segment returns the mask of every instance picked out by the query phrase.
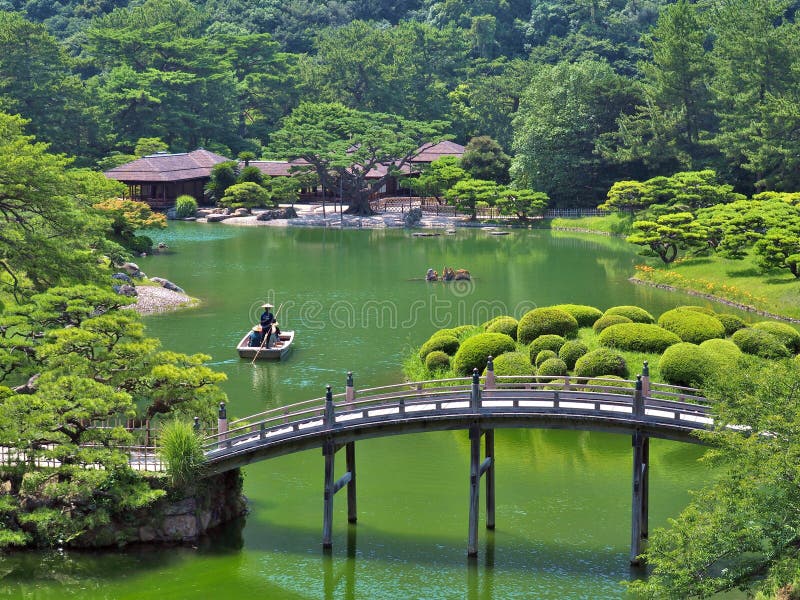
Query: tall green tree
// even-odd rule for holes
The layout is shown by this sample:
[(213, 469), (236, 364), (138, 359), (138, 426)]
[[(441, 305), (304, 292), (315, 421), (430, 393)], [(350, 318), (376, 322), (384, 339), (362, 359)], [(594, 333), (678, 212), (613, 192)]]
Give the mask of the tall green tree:
[(511, 159), (504, 151), (498, 142), (488, 136), (480, 136), (471, 139), (467, 145), (461, 160), (462, 167), (469, 172), (473, 178), (493, 180), (503, 185), (509, 182), (509, 170), (511, 163)]
[(493, 181), (467, 178), (458, 182), (449, 189), (445, 194), (448, 202), (452, 204), (459, 210), (470, 213), (470, 220), (475, 220), (477, 217), (477, 210), (480, 205), (493, 206), (505, 188)]

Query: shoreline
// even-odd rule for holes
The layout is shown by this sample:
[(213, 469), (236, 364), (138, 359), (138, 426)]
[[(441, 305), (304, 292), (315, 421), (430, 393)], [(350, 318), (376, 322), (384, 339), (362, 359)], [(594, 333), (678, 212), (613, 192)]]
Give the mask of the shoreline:
[(135, 311), (141, 315), (149, 315), (175, 311), (185, 308), (190, 308), (200, 305), (200, 300), (183, 293), (176, 292), (159, 286), (144, 285), (136, 286), (136, 290), (138, 294), (134, 303), (121, 307), (123, 309), (130, 309)]

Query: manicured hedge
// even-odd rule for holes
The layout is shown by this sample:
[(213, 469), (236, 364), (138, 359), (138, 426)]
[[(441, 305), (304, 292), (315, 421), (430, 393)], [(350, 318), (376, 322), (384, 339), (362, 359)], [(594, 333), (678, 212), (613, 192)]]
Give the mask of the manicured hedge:
[(517, 334), (518, 322), (515, 318), (508, 316), (502, 316), (491, 320), (487, 324), (485, 330), (490, 333), (502, 333), (508, 335), (516, 340)]
[(558, 357), (566, 363), (568, 369), (573, 369), (578, 358), (579, 358), (588, 352), (588, 348), (585, 343), (579, 340), (569, 340), (562, 346), (558, 352)]
[(783, 343), (792, 354), (797, 354), (800, 350), (800, 334), (795, 328), (788, 324), (774, 321), (762, 321), (751, 325), (755, 329), (765, 331), (773, 335)]
[(747, 327), (747, 324), (738, 316), (726, 313), (718, 313), (716, 316), (724, 326), (726, 336), (730, 336), (740, 329)]
[(663, 379), (670, 384), (691, 387), (701, 387), (707, 379), (711, 373), (711, 369), (709, 353), (698, 345), (684, 342), (669, 347), (659, 359), (659, 370)]
[(693, 310), (689, 310), (685, 308), (678, 308), (667, 311), (660, 316), (658, 324), (662, 327), (678, 335), (683, 341), (698, 344), (709, 339), (725, 337), (725, 329), (722, 323), (716, 317)]
[(551, 350), (557, 354), (566, 341), (565, 338), (558, 335), (548, 334), (537, 337), (529, 346), (529, 352), (532, 362), (541, 350)]
[(455, 337), (460, 340), (463, 338), (465, 333), (470, 332), (476, 329), (476, 327), (472, 325), (462, 325), (452, 328), (442, 329), (433, 334), (431, 337), (432, 338), (438, 335), (449, 335)]
[(572, 304), (562, 304), (551, 307), (552, 308), (563, 310), (573, 316), (577, 321), (580, 327), (590, 327), (603, 315), (602, 311), (592, 306)]
[(542, 382), (552, 380), (547, 377), (566, 376), (568, 371), (566, 363), (562, 360), (558, 358), (550, 358), (541, 363), (537, 370), (537, 374)]
[(655, 319), (648, 311), (636, 306), (623, 305), (610, 308), (605, 311), (604, 315), (619, 315), (627, 317), (633, 322), (646, 323), (654, 323)]
[[(603, 389), (609, 387), (633, 389), (635, 387), (633, 383), (624, 380), (620, 377), (615, 375), (607, 375), (602, 378), (591, 379), (586, 382), (586, 391), (601, 392), (608, 392), (611, 390)], [(605, 381), (609, 379), (613, 381)]]
[(700, 347), (708, 354), (709, 358), (710, 364), (716, 374), (723, 374), (735, 368), (738, 360), (743, 354), (739, 347), (735, 343), (730, 340), (724, 339), (712, 339), (701, 342)]
[(458, 349), (460, 344), (458, 340), (454, 336), (445, 334), (437, 333), (422, 345), (419, 352), (420, 358), (424, 360), (430, 352), (437, 351), (441, 351), (449, 355), (454, 355)]
[(450, 357), (444, 352), (438, 350), (434, 350), (425, 357), (425, 365), (428, 370), (432, 372), (439, 370), (446, 370), (450, 368)]
[(682, 341), (676, 334), (666, 330), (657, 325), (641, 323), (622, 323), (608, 327), (601, 332), (598, 338), (601, 345), (629, 351), (655, 353), (662, 353), (670, 346)]
[(598, 377), (608, 375), (616, 375), (623, 378), (628, 378), (628, 369), (624, 358), (619, 354), (607, 348), (601, 348), (591, 351), (578, 359), (575, 365), (574, 374), (579, 377)]
[[(493, 360), (494, 368), (494, 372), (496, 376), (530, 376), (535, 375), (536, 370), (533, 366), (525, 353), (521, 352), (507, 352), (499, 356)], [(521, 379), (519, 380), (502, 380), (505, 382), (522, 382), (527, 380)]]
[(612, 325), (623, 323), (632, 323), (632, 320), (622, 315), (609, 315), (607, 314), (598, 319), (593, 325), (593, 329), (597, 335), (606, 328)]
[(554, 358), (558, 358), (557, 353), (551, 350), (543, 350), (537, 353), (535, 358), (532, 362), (538, 367), (547, 360)]
[(751, 328), (745, 328), (734, 333), (731, 339), (743, 352), (769, 359), (777, 359), (790, 356), (790, 352), (780, 340), (772, 334), (764, 330)]
[(701, 306), (691, 305), (684, 306), (680, 306), (676, 308), (679, 310), (688, 310), (702, 313), (711, 316), (717, 316), (715, 312), (710, 308)]
[(553, 334), (565, 337), (575, 337), (579, 328), (577, 320), (570, 314), (562, 310), (554, 308), (537, 308), (526, 313), (519, 321), (517, 338), (521, 343), (526, 344), (545, 334)]
[(516, 347), (514, 340), (508, 335), (497, 333), (481, 333), (468, 338), (462, 342), (453, 360), (453, 370), (460, 375), (470, 375), (475, 367), (481, 372), (485, 367), (489, 355), (496, 358), (506, 352), (513, 352)]

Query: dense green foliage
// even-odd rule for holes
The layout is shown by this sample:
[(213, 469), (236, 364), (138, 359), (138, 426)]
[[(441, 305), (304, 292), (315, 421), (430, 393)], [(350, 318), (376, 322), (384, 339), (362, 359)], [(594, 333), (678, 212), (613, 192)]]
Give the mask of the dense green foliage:
[(751, 328), (744, 328), (735, 332), (731, 338), (734, 343), (745, 353), (769, 359), (776, 359), (786, 357), (790, 355), (789, 351), (780, 339), (768, 332), (763, 330)]
[(196, 213), (198, 206), (197, 202), (194, 197), (187, 195), (181, 195), (176, 199), (175, 212), (176, 218), (184, 218), (193, 216)]
[(765, 331), (773, 335), (783, 343), (792, 354), (797, 354), (800, 350), (800, 334), (795, 328), (788, 324), (775, 321), (763, 321), (751, 325), (755, 329)]
[(188, 421), (171, 420), (165, 423), (161, 429), (159, 439), (159, 451), (160, 455), (167, 465), (167, 475), (171, 479), (172, 485), (179, 488), (187, 486), (196, 481), (200, 475), (204, 460), (201, 438)]
[(458, 349), (453, 359), (452, 364), (454, 371), (460, 375), (470, 375), (475, 368), (481, 373), (486, 365), (489, 356), (497, 357), (506, 352), (511, 352), (516, 349), (516, 345), (512, 337), (499, 333), (480, 333), (465, 340)]
[(543, 350), (550, 350), (557, 353), (566, 341), (565, 338), (559, 335), (551, 334), (545, 334), (538, 337), (530, 343), (529, 350), (532, 360)]
[(570, 370), (574, 369), (575, 363), (578, 359), (589, 351), (588, 345), (579, 340), (569, 340), (562, 345), (558, 352), (558, 356), (567, 366)]
[(454, 355), (458, 349), (460, 344), (458, 340), (453, 336), (446, 333), (437, 333), (422, 345), (419, 352), (420, 358), (424, 360), (429, 353), (435, 351), (441, 351), (450, 356)]
[(560, 305), (555, 305), (553, 308), (562, 310), (568, 313), (574, 317), (578, 323), (579, 327), (590, 327), (604, 314), (598, 309), (591, 306), (571, 304), (562, 304)]
[(708, 349), (692, 343), (680, 342), (666, 349), (659, 361), (658, 366), (664, 380), (675, 385), (694, 387), (701, 387), (712, 372), (710, 354)]
[(567, 337), (574, 337), (578, 329), (578, 321), (566, 311), (555, 308), (537, 308), (526, 313), (519, 321), (517, 338), (522, 344), (527, 344), (542, 335), (551, 334)]
[(654, 323), (655, 321), (654, 317), (647, 311), (637, 306), (618, 306), (609, 308), (605, 311), (604, 315), (618, 315), (626, 317), (634, 322), (641, 323)]
[(576, 361), (574, 371), (576, 376), (581, 377), (599, 377), (607, 375), (615, 375), (626, 379), (629, 373), (626, 362), (621, 355), (607, 348), (600, 348), (591, 351), (581, 357)]
[[(499, 356), (493, 360), (494, 372), (496, 376), (524, 376), (529, 377), (534, 375), (536, 370), (533, 366), (525, 353), (519, 352), (507, 352)], [(503, 380), (512, 382), (519, 381), (526, 381), (523, 379), (513, 380)]]
[(683, 308), (678, 308), (666, 312), (661, 315), (658, 321), (659, 326), (678, 335), (682, 341), (697, 344), (709, 339), (725, 337), (725, 327), (716, 317), (694, 310)]
[(550, 358), (540, 363), (537, 368), (537, 374), (541, 381), (549, 381), (548, 377), (566, 376), (568, 372), (568, 368), (565, 362), (559, 358), (555, 357), (554, 358)]
[[(546, 349), (540, 351), (536, 353), (535, 357), (532, 358), (531, 361), (537, 368), (546, 361), (556, 358), (558, 358), (558, 354), (552, 350)], [(529, 355), (529, 358), (533, 356), (532, 351)]]
[(625, 323), (634, 323), (631, 319), (625, 316), (614, 314), (605, 314), (595, 321), (592, 327), (595, 332), (599, 334), (605, 329), (613, 325)]
[(433, 373), (439, 370), (446, 370), (450, 368), (451, 360), (448, 354), (440, 350), (435, 350), (428, 353), (424, 358), (424, 363), (426, 368)]
[(511, 337), (516, 340), (517, 332), (518, 322), (515, 318), (507, 316), (502, 316), (491, 320), (491, 321), (486, 324), (486, 331), (492, 333), (503, 333)]
[(746, 327), (746, 323), (738, 316), (726, 313), (719, 313), (715, 315), (719, 321), (723, 324), (726, 336), (730, 336), (740, 329)]
[(600, 343), (604, 346), (632, 351), (663, 353), (668, 347), (681, 341), (680, 337), (674, 333), (654, 324), (632, 323), (622, 323), (613, 325), (602, 330), (598, 337)]

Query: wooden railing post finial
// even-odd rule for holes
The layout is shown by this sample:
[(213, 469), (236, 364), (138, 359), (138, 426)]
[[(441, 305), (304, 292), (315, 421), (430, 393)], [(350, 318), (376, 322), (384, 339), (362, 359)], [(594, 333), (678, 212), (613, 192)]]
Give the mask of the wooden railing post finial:
[(470, 400), (471, 407), (474, 412), (478, 412), (480, 404), (480, 377), (478, 369), (474, 367), (472, 375), (472, 382)]
[(198, 416), (193, 417), (193, 425), (195, 433), (200, 431), (200, 420)]
[(643, 387), (642, 376), (641, 374), (637, 376), (633, 400), (633, 412), (634, 416), (644, 416), (644, 404)]
[(335, 420), (333, 400), (332, 389), (330, 384), (326, 385), (325, 406), (325, 422), (328, 427), (333, 427)]
[(354, 402), (355, 398), (355, 394), (354, 385), (353, 375), (352, 371), (348, 371), (347, 375), (346, 384), (346, 403), (350, 403)]
[(226, 407), (224, 402), (219, 402), (218, 421), (218, 427), (219, 441), (222, 442), (227, 439), (227, 420)]
[(490, 354), (488, 357), (486, 371), (484, 386), (485, 389), (494, 389), (496, 384), (493, 361), (493, 358)]
[(642, 392), (644, 397), (649, 397), (650, 393), (650, 386), (649, 365), (648, 361), (644, 359), (643, 363), (643, 367), (641, 376), (642, 382)]

